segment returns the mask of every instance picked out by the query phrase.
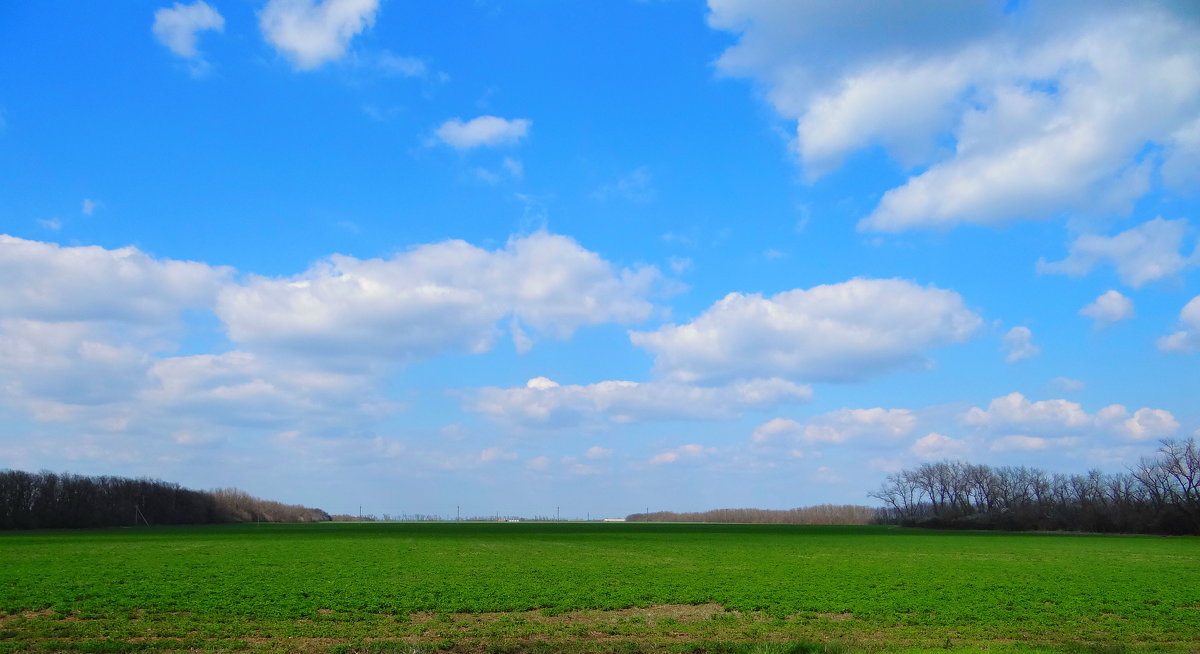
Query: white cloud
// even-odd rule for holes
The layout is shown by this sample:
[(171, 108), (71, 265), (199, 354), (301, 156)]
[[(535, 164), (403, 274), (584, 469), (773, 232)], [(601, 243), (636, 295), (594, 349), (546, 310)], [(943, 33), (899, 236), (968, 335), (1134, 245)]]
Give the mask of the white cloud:
[(183, 309), (208, 306), (232, 273), (231, 269), (198, 263), (154, 258), (131, 246), (112, 250), (94, 246), (64, 247), (0, 234), (0, 286), (0, 316), (43, 321), (118, 321), (136, 323), (159, 323), (172, 319)]
[(1169, 188), (1186, 191), (1200, 186), (1200, 117), (1188, 124), (1182, 127), (1171, 135), (1161, 171), (1164, 182)]
[(346, 419), (353, 421), (386, 414), (399, 409), (398, 405), (379, 398), (371, 386), (373, 379), (358, 375), (307, 368), (289, 360), (264, 358), (248, 352), (234, 351), (225, 353), (170, 357), (156, 360), (148, 371), (149, 383), (137, 394), (136, 403), (177, 418), (183, 417), (200, 418), (214, 423), (244, 426), (287, 426), (302, 421), (310, 428), (337, 423), (344, 428)]
[(1063, 392), (1071, 393), (1083, 391), (1086, 387), (1086, 383), (1080, 380), (1066, 377), (1057, 377), (1051, 380), (1054, 386)]
[(417, 57), (399, 56), (386, 51), (378, 56), (378, 66), (387, 73), (404, 77), (425, 77), (429, 71), (427, 62), (423, 59)]
[(1166, 437), (1177, 431), (1180, 425), (1171, 412), (1161, 409), (1142, 408), (1138, 410), (1128, 419), (1122, 423), (1122, 429), (1129, 437), (1138, 440)]
[(716, 453), (717, 449), (696, 444), (685, 444), (674, 449), (665, 451), (655, 455), (650, 459), (650, 463), (657, 465), (668, 464), (674, 463), (686, 459), (699, 459)]
[(25, 409), (39, 419), (68, 419), (78, 415), (77, 408), (95, 406), (128, 399), (144, 385), (151, 358), (139, 345), (128, 338), (128, 325), (123, 330), (114, 326), (78, 321), (61, 321), (51, 322), (11, 318), (0, 320), (0, 400)]
[(38, 224), (47, 229), (54, 231), (59, 231), (62, 226), (62, 222), (56, 218), (51, 218), (49, 219), (37, 219)]
[(592, 460), (596, 460), (606, 458), (613, 454), (613, 450), (604, 448), (599, 446), (592, 446), (585, 453), (585, 457)]
[(1002, 347), (1007, 353), (1005, 359), (1007, 363), (1012, 363), (1039, 355), (1041, 351), (1039, 347), (1033, 343), (1033, 336), (1031, 330), (1023, 326), (1017, 326), (1009, 330), (1002, 338)]
[(573, 456), (566, 456), (561, 458), (559, 462), (563, 470), (567, 474), (577, 476), (596, 474), (601, 470), (597, 467), (580, 462), (578, 458)]
[(916, 440), (909, 450), (917, 456), (926, 460), (959, 458), (966, 455), (970, 448), (964, 440), (955, 439), (936, 432), (932, 432)]
[(607, 422), (624, 423), (658, 420), (729, 418), (747, 410), (767, 409), (782, 403), (804, 401), (812, 397), (810, 388), (779, 379), (759, 379), (715, 387), (694, 386), (670, 381), (641, 382), (625, 381), (606, 381), (585, 385), (560, 385), (544, 377), (530, 379), (524, 387), (504, 388), (489, 387), (478, 390), (468, 405), (469, 409), (499, 421), (526, 427), (560, 427)]
[(752, 439), (757, 444), (765, 444), (784, 439), (798, 444), (839, 443), (864, 437), (890, 439), (906, 436), (916, 428), (917, 419), (911, 410), (871, 408), (867, 409), (841, 409), (818, 416), (804, 424), (790, 419), (775, 418), (753, 430)]
[(965, 423), (972, 426), (987, 427), (997, 430), (1007, 430), (1016, 427), (1033, 427), (1045, 429), (1081, 429), (1095, 424), (1095, 418), (1086, 413), (1079, 403), (1060, 399), (1031, 402), (1023, 394), (1015, 392), (992, 400), (987, 410), (976, 407), (970, 409), (964, 416)]
[(211, 440), (224, 428), (283, 428), (301, 422), (311, 429), (356, 429), (358, 424), (397, 410), (397, 405), (379, 397), (368, 377), (308, 369), (286, 360), (266, 360), (246, 352), (182, 356), (161, 356), (158, 337), (139, 335), (144, 329), (108, 322), (48, 322), (10, 319), (0, 320), (0, 403), (8, 404), (41, 421), (72, 421), (74, 431), (134, 431), (154, 437), (180, 431), (201, 431)]
[[(152, 31), (156, 39), (178, 56), (193, 61), (193, 72), (203, 72), (205, 65), (196, 44), (198, 32), (209, 30), (223, 33), (225, 19), (213, 8), (201, 0), (188, 5), (175, 2), (172, 8), (161, 8), (156, 11)], [(89, 200), (85, 200), (83, 214), (90, 215)]]
[(673, 256), (669, 258), (668, 263), (671, 269), (675, 274), (679, 275), (685, 272), (691, 268), (694, 262), (688, 257), (681, 257)]
[(502, 162), (502, 166), (514, 179), (521, 179), (524, 175), (524, 167), (521, 161), (510, 157), (505, 157)]
[(1127, 297), (1115, 290), (1110, 290), (1099, 296), (1096, 300), (1082, 308), (1079, 313), (1094, 320), (1097, 326), (1102, 326), (1129, 319), (1134, 316), (1134, 307), (1132, 301)]
[(1049, 437), (1058, 435), (1108, 433), (1139, 439), (1166, 436), (1178, 429), (1179, 424), (1170, 412), (1162, 409), (1140, 408), (1130, 416), (1128, 409), (1121, 405), (1109, 405), (1092, 414), (1087, 413), (1079, 403), (1058, 399), (1032, 402), (1020, 393), (1012, 393), (1006, 396), (994, 399), (986, 411), (975, 406), (963, 415), (965, 424), (993, 433), (1019, 431), (1027, 433), (1034, 432), (1040, 437)]
[(774, 440), (780, 436), (788, 436), (795, 437), (803, 433), (804, 429), (804, 425), (794, 420), (776, 417), (756, 428), (752, 435), (752, 440), (756, 443), (767, 443)]
[(464, 123), (461, 119), (455, 118), (447, 121), (437, 128), (435, 135), (444, 143), (460, 150), (464, 150), (482, 146), (497, 146), (514, 144), (525, 138), (532, 122), (526, 119), (514, 119), (510, 120), (494, 116), (484, 115), (473, 119)]
[(759, 80), (776, 112), (796, 125), (795, 148), (810, 179), (826, 173), (855, 151), (880, 145), (904, 167), (918, 170), (902, 185), (887, 192), (860, 228), (883, 231), (1044, 218), (1069, 210), (1125, 211), (1148, 190), (1156, 159), (1142, 157), (1146, 147), (1167, 146), (1163, 175), (1179, 184), (1196, 181), (1185, 165), (1200, 153), (1200, 138), (1192, 134), (1200, 109), (1200, 32), (1195, 15), (1176, 3), (1032, 2), (1006, 13), (1004, 3), (878, 2), (848, 4), (829, 0), (785, 4), (760, 0), (710, 0), (710, 26), (737, 33), (738, 40), (717, 62), (720, 72)]
[(524, 174), (524, 169), (523, 164), (519, 160), (509, 157), (505, 157), (497, 169), (491, 169), (483, 167), (478, 167), (475, 169), (476, 177), (481, 181), (487, 184), (492, 185), (499, 184), (504, 178), (521, 179)]
[(327, 62), (339, 59), (344, 55), (350, 41), (357, 35), (373, 25), (378, 7), (378, 0), (270, 0), (259, 14), (259, 22), (264, 38), (300, 70), (312, 70)]
[[(337, 254), (294, 277), (285, 279), (253, 277), (241, 285), (226, 287), (215, 305), (233, 340), (262, 348), (307, 356), (402, 363), (449, 350), (482, 352), (491, 348), (500, 331), (498, 325), (506, 316), (546, 334), (565, 339), (581, 326), (614, 322), (627, 323), (649, 318), (655, 306), (647, 299), (661, 280), (656, 268), (616, 269), (610, 263), (566, 237), (540, 232), (510, 239), (502, 249), (488, 251), (457, 240), (421, 246), (387, 259), (362, 260)], [(518, 345), (526, 342), (524, 332), (513, 331)]]
[(82, 202), (81, 207), (81, 213), (86, 216), (92, 216), (99, 203), (94, 200), (85, 198)]
[(1160, 350), (1171, 352), (1190, 353), (1200, 351), (1200, 296), (1196, 296), (1184, 306), (1179, 315), (1179, 322), (1182, 328), (1171, 334), (1158, 339), (1157, 344)]
[(1157, 218), (1113, 236), (1081, 235), (1072, 243), (1068, 257), (1060, 262), (1038, 261), (1038, 271), (1042, 273), (1060, 273), (1075, 277), (1083, 276), (1099, 265), (1107, 263), (1113, 266), (1122, 282), (1134, 288), (1139, 288), (1149, 282), (1178, 275), (1188, 267), (1196, 265), (1196, 255), (1186, 259), (1180, 252), (1184, 240), (1189, 231), (1187, 219), (1167, 220)]
[(654, 332), (630, 332), (631, 342), (655, 354), (655, 368), (675, 379), (689, 381), (774, 375), (811, 380), (859, 380), (893, 368), (922, 362), (924, 349), (966, 341), (978, 328), (982, 319), (966, 307), (958, 293), (899, 280), (856, 279), (845, 282), (783, 292), (769, 298), (756, 294), (730, 293), (687, 325), (667, 325)]

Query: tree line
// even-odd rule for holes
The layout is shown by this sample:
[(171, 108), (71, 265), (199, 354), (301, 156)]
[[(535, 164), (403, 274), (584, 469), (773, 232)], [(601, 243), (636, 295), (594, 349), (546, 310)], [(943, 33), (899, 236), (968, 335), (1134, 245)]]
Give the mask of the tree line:
[(177, 484), (151, 479), (133, 479), (110, 476), (86, 476), (42, 471), (37, 473), (3, 470), (0, 474), (0, 529), (30, 529), (225, 523), (234, 522), (308, 522), (329, 520), (330, 516), (321, 510), (259, 499), (237, 489), (200, 491), (183, 488)]
[(625, 519), (630, 522), (702, 522), (725, 523), (813, 525), (862, 525), (876, 523), (878, 510), (874, 507), (854, 505), (819, 505), (782, 510), (775, 510), (744, 508), (738, 509), (720, 509), (701, 512), (675, 512), (665, 511), (631, 514)]
[(1094, 470), (1084, 474), (1065, 475), (1023, 466), (992, 467), (956, 461), (928, 463), (890, 475), (880, 489), (870, 494), (885, 504), (880, 513), (881, 522), (923, 527), (1019, 530), (1060, 530), (1102, 532), (1178, 534), (1200, 534), (1200, 448), (1194, 438), (1186, 441), (1165, 441), (1153, 456), (1145, 457), (1125, 473), (1107, 474)]

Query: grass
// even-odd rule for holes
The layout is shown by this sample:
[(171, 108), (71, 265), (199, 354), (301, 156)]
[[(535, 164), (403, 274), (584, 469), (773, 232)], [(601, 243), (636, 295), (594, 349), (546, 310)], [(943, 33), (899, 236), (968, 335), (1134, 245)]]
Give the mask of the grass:
[(1200, 539), (1043, 534), (932, 532), (871, 527), (663, 524), (422, 524), (252, 525), (0, 534), (0, 651), (286, 650), (360, 652), (515, 651), (810, 652), (972, 649), (1096, 653), (1135, 651), (1200, 651)]

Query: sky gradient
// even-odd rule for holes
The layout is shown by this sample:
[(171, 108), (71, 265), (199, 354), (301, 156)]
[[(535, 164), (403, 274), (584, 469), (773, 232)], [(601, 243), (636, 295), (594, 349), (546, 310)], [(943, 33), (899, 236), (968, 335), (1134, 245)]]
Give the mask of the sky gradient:
[(619, 516), (638, 511), (863, 503), (890, 471), (944, 458), (1072, 472), (1124, 470), (1166, 439), (1200, 434), (1200, 248), (1200, 10), (1194, 2), (866, 2), (738, 0), (604, 1), (215, 0), (210, 2), (8, 3), (0, 8), (0, 468), (156, 477), (196, 488), (237, 487), (259, 496), (341, 512), (408, 514)]

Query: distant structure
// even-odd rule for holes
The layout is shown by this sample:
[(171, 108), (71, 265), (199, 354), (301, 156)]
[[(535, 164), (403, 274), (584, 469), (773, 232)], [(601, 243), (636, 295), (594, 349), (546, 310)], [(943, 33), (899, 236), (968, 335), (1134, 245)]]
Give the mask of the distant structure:
[(601, 522), (608, 523), (621, 523), (626, 522), (626, 518), (603, 518)]

